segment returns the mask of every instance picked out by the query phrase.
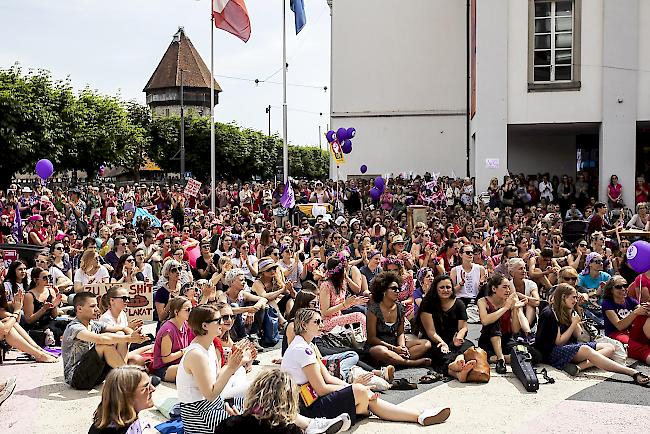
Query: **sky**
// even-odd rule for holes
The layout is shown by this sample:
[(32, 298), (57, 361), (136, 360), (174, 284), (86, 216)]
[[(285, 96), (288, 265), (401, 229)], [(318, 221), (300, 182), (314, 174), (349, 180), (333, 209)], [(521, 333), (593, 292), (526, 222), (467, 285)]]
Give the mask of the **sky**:
[[(183, 28), (206, 64), (210, 67), (210, 0), (0, 0), (0, 38), (3, 46), (0, 50), (0, 67), (7, 68), (18, 62), (24, 69), (48, 69), (56, 79), (70, 78), (75, 89), (82, 89), (87, 86), (104, 94), (119, 94), (122, 99), (145, 103), (145, 95), (142, 90), (164, 54), (179, 26)], [(271, 104), (271, 133), (282, 133), (282, 85), (269, 82), (282, 83), (282, 0), (246, 0), (252, 27), (251, 39), (246, 44), (228, 33), (215, 28), (214, 36), (215, 76), (223, 90), (215, 112), (215, 120), (222, 122), (235, 122), (240, 126), (268, 132), (268, 116), (264, 108)], [(298, 145), (319, 145), (318, 126), (324, 131), (329, 121), (330, 35), (330, 15), (326, 0), (305, 0), (307, 23), (299, 35), (295, 35), (294, 17), (287, 0), (288, 124), (288, 142)], [(256, 79), (269, 80), (258, 85), (251, 81)]]

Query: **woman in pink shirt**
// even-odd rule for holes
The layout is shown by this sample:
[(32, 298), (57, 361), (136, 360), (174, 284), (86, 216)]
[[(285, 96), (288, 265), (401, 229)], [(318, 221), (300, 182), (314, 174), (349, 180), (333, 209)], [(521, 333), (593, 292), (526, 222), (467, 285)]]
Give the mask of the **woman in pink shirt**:
[(153, 373), (165, 381), (170, 382), (175, 382), (179, 362), (183, 356), (190, 342), (188, 331), (189, 330), (187, 322), (192, 306), (191, 302), (187, 297), (180, 296), (171, 299), (167, 306), (169, 310), (169, 319), (162, 325), (157, 334), (154, 345), (154, 354), (152, 366)]
[(622, 201), (622, 188), (621, 184), (619, 184), (617, 175), (612, 175), (610, 178), (610, 182), (607, 187), (608, 203), (610, 209), (617, 208), (622, 208), (624, 205)]

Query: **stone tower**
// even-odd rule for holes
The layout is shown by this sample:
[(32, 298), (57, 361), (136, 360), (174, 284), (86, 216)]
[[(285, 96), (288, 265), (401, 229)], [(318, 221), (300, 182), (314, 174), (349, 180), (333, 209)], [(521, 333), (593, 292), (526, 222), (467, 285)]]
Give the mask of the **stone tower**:
[[(183, 96), (186, 115), (192, 114), (206, 117), (210, 115), (210, 71), (186, 34), (183, 27), (179, 28), (172, 41), (153, 74), (143, 90), (146, 94), (146, 101), (151, 110), (153, 115), (163, 116), (180, 115), (181, 87), (181, 81), (183, 86)], [(215, 104), (218, 104), (218, 95), (222, 89), (215, 80), (214, 84), (215, 98)]]

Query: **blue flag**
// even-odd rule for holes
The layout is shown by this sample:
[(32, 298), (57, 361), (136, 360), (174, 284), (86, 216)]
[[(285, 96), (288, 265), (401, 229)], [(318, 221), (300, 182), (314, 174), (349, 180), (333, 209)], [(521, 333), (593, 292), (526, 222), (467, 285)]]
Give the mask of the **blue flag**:
[(306, 16), (304, 6), (304, 0), (290, 0), (290, 6), (295, 15), (295, 21), (296, 35), (302, 30), (306, 23)]
[(137, 223), (138, 216), (142, 219), (149, 218), (151, 227), (161, 227), (161, 222), (159, 219), (142, 208), (136, 208), (132, 221), (132, 224), (135, 226)]

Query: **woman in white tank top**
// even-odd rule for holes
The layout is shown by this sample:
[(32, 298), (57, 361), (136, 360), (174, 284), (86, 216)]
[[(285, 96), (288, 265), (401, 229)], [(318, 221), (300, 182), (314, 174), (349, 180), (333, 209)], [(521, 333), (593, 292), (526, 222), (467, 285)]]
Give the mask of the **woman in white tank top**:
[(458, 298), (465, 303), (466, 307), (471, 301), (475, 301), (479, 294), (481, 284), (486, 280), (487, 272), (483, 266), (473, 263), (473, 255), (474, 249), (472, 245), (464, 245), (461, 249), (461, 254), (462, 262), (460, 265), (453, 267), (450, 274), (457, 299)]

